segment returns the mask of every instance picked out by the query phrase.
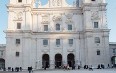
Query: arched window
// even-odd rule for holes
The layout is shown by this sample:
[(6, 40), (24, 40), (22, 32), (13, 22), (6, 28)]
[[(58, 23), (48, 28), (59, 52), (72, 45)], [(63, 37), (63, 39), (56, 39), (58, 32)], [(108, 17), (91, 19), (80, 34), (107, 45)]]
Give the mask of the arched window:
[(99, 37), (95, 37), (95, 43), (100, 43), (100, 38)]
[(56, 30), (59, 31), (60, 29), (60, 24), (56, 24)]

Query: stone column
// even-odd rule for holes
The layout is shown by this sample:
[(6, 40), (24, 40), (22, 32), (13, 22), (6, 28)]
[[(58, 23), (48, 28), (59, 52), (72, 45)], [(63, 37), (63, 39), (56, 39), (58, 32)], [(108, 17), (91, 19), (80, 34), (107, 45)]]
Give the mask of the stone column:
[(52, 43), (54, 39), (49, 39), (49, 43), (50, 55), (50, 69), (54, 69), (55, 68), (54, 59), (54, 46), (53, 45), (55, 44)]
[(67, 42), (67, 39), (64, 39), (62, 51), (63, 51), (63, 58), (62, 62), (63, 60), (63, 65), (67, 65), (67, 51), (68, 47), (67, 49), (67, 43), (64, 42)]
[(39, 38), (37, 38), (37, 69), (42, 69), (42, 59), (41, 48), (40, 49), (41, 45), (40, 42), (41, 44), (41, 42)]

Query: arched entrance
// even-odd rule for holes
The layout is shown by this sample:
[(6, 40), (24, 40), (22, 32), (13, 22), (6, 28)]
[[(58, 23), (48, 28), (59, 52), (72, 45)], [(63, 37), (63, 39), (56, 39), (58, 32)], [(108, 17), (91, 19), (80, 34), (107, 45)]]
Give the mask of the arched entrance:
[(3, 68), (5, 68), (5, 60), (1, 58), (0, 59), (0, 69)]
[(114, 68), (115, 66), (116, 68), (116, 56), (112, 56), (111, 58), (111, 62)]
[(50, 64), (49, 63), (49, 55), (48, 54), (44, 54), (42, 58), (42, 67), (44, 68), (46, 68), (44, 67), (49, 68)]
[(67, 63), (70, 67), (74, 66), (75, 62), (75, 59), (74, 54), (71, 53), (67, 55)]
[(55, 57), (55, 68), (60, 68), (62, 65), (62, 55), (60, 54), (56, 54)]

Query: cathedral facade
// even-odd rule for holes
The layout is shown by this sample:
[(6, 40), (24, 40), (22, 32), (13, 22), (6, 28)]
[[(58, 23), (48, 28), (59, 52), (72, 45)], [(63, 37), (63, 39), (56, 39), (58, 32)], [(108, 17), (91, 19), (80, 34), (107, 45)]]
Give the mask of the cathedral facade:
[(6, 36), (6, 46), (5, 67), (11, 67), (15, 68), (16, 67), (22, 67), (23, 69), (27, 69), (27, 67), (31, 66), (36, 69), (41, 69), (45, 66), (51, 69), (58, 68), (64, 65), (69, 65), (70, 67), (74, 65), (77, 67), (78, 65), (82, 66), (87, 65), (91, 65), (97, 68), (98, 64), (103, 64), (106, 66), (110, 63), (109, 48), (109, 31), (110, 31), (107, 26), (107, 21), (106, 10), (107, 3), (103, 0), (76, 0), (73, 5), (69, 5), (66, 1), (67, 0), (48, 0), (47, 4), (43, 5), (42, 5), (41, 1), (31, 0), (10, 0), (9, 4), (7, 5), (8, 11), (8, 27), (6, 31), (5, 30)]

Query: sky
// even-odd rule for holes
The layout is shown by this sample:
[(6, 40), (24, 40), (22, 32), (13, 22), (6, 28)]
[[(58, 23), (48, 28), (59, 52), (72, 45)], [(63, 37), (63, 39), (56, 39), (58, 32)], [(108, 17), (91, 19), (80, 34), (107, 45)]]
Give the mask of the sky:
[[(116, 0), (106, 0), (107, 4), (108, 2), (107, 9), (107, 16), (108, 28), (111, 29), (109, 39), (110, 42), (116, 42)], [(6, 19), (8, 19), (7, 15), (8, 17), (7, 8), (6, 6), (9, 2), (9, 0), (0, 0), (0, 44), (6, 44), (6, 37), (5, 39), (6, 36), (4, 32), (3, 31), (7, 29), (7, 24), (8, 20)], [(74, 0), (67, 0), (68, 3), (72, 4)], [(41, 0), (43, 4), (47, 3), (47, 0)]]

